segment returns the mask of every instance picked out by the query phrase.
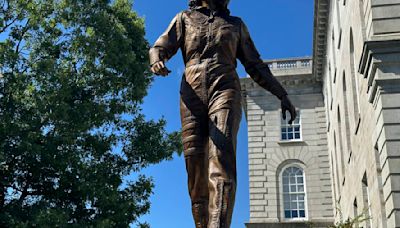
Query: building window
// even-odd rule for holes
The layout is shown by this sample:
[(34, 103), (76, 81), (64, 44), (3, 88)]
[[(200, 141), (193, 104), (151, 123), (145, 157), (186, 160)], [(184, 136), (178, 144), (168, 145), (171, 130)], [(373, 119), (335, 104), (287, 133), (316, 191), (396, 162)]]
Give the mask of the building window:
[(350, 55), (351, 75), (351, 81), (352, 99), (353, 101), (351, 106), (353, 106), (353, 110), (354, 124), (355, 133), (357, 133), (359, 125), (360, 112), (359, 97), (359, 91), (358, 80), (359, 76), (357, 72), (358, 72), (358, 68), (356, 63), (357, 61), (355, 55), (354, 42), (352, 28), (350, 28)]
[(301, 132), (300, 111), (297, 111), (297, 116), (295, 120), (291, 125), (289, 124), (290, 116), (287, 116), (286, 120), (283, 119), (283, 117), (281, 117), (281, 139), (282, 141), (301, 140)]
[(297, 166), (290, 166), (283, 171), (282, 176), (282, 188), (283, 192), (284, 212), (284, 219), (302, 219), (306, 218), (306, 206), (305, 181), (303, 169)]
[[(337, 83), (336, 82), (337, 70), (336, 66), (335, 68), (333, 80), (333, 84)], [(333, 93), (332, 92), (332, 94), (333, 94)]]
[(367, 213), (367, 218), (369, 219), (365, 220), (365, 222), (364, 227), (368, 228), (372, 227), (371, 224), (371, 204), (369, 192), (368, 181), (366, 171), (363, 176), (362, 182), (363, 202), (364, 206), (363, 204), (364, 211), (368, 212)]

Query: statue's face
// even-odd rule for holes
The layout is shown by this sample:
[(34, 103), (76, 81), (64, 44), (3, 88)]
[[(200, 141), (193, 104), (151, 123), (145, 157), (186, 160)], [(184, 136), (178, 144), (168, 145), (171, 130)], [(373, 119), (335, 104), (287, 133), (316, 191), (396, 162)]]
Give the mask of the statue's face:
[(208, 6), (209, 4), (210, 9), (215, 10), (221, 9), (225, 9), (227, 8), (230, 1), (231, 0), (207, 0)]

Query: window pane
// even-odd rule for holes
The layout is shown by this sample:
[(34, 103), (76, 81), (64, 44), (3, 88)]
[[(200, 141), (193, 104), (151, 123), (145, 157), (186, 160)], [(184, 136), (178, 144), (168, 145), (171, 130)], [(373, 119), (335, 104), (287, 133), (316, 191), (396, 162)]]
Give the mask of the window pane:
[(285, 210), (285, 218), (291, 218), (291, 211), (289, 210)]
[(291, 185), (290, 187), (290, 191), (293, 192), (297, 192), (296, 189), (296, 185)]
[(289, 184), (289, 180), (288, 176), (283, 176), (283, 182), (284, 186), (285, 184)]
[(300, 201), (304, 201), (304, 194), (300, 194), (298, 197), (298, 198)]
[(297, 202), (291, 202), (290, 207), (290, 209), (298, 209), (297, 206)]
[(296, 126), (295, 129), (295, 131), (299, 132), (300, 130), (300, 126)]
[(282, 140), (287, 140), (287, 136), (285, 132), (283, 135), (282, 133)]
[(283, 192), (286, 192), (284, 193), (289, 192), (289, 185), (283, 185)]
[(305, 209), (305, 207), (304, 202), (299, 202), (298, 206), (300, 210), (301, 209)]
[(298, 178), (297, 176), (297, 183), (303, 183), (303, 177), (299, 176)]
[(284, 202), (290, 202), (290, 195), (288, 193), (284, 193)]
[(304, 186), (303, 185), (299, 185), (298, 188), (298, 192), (304, 192)]
[(288, 130), (288, 132), (293, 132), (293, 128), (291, 127), (289, 127)]
[(292, 210), (292, 218), (298, 218), (298, 214), (297, 210)]
[(301, 218), (305, 218), (305, 210), (300, 210), (299, 213)]
[(290, 203), (288, 202), (284, 202), (284, 209), (290, 209)]
[(300, 133), (296, 133), (295, 136), (296, 139), (300, 139), (301, 137), (300, 138)]
[(293, 139), (293, 134), (289, 134), (288, 137), (288, 139)]

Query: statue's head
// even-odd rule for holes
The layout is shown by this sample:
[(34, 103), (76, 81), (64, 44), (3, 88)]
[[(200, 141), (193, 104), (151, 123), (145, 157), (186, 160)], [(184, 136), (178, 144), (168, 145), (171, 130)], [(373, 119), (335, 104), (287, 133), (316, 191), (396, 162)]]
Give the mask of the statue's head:
[(192, 9), (198, 6), (202, 6), (202, 2), (206, 2), (210, 9), (216, 11), (228, 11), (228, 7), (230, 0), (189, 0), (189, 5)]
[(204, 0), (189, 0), (189, 7), (192, 9), (202, 5), (202, 1)]
[(210, 8), (211, 9), (215, 11), (221, 11), (221, 10), (223, 11), (228, 9), (228, 7), (230, 0), (206, 0), (206, 1), (208, 4)]

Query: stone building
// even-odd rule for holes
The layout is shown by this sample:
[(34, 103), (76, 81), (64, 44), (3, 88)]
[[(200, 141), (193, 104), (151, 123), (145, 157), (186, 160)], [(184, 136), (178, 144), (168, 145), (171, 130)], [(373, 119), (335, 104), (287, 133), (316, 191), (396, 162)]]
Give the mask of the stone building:
[(300, 117), (293, 126), (288, 126), (281, 118), (279, 102), (268, 93), (264, 91), (248, 78), (242, 79), (243, 98), (248, 124), (249, 146), (250, 198), (250, 220), (247, 224), (248, 228), (263, 227), (306, 227), (306, 222), (312, 222), (322, 227), (341, 219), (353, 218), (357, 215), (364, 214), (370, 218), (359, 225), (360, 227), (385, 228), (400, 227), (400, 0), (315, 0), (313, 61), (305, 58), (268, 61), (272, 71), (288, 90), (292, 100), (299, 109)]
[(321, 83), (312, 75), (312, 58), (298, 58), (267, 61), (273, 73), (287, 90), (293, 102), (298, 106), (298, 117), (293, 125), (288, 125), (287, 121), (283, 121), (279, 100), (275, 97), (260, 87), (250, 78), (245, 78), (241, 80), (244, 101), (243, 102), (248, 123), (250, 184), (250, 220), (246, 227), (252, 228), (261, 227), (278, 227), (289, 228), (291, 223), (294, 227), (308, 227), (306, 223), (311, 222), (320, 227), (325, 227), (333, 222), (331, 175), (327, 142), (325, 109)]
[(372, 217), (359, 226), (366, 227), (379, 228), (383, 227), (391, 228), (400, 227), (400, 0), (359, 0), (355, 1), (347, 0), (319, 0), (315, 2), (314, 61), (313, 74), (321, 81), (323, 89), (327, 120), (327, 128), (329, 155), (331, 162), (333, 194), (334, 202), (340, 209), (335, 212), (337, 221), (341, 212), (345, 218), (364, 213)]

